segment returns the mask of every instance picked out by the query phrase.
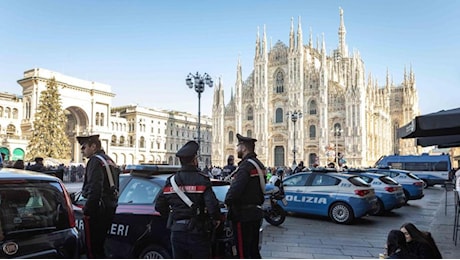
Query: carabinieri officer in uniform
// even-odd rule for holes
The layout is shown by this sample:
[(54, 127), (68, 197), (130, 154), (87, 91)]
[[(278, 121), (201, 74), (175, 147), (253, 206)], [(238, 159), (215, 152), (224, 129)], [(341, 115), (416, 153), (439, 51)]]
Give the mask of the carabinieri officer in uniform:
[(175, 154), (179, 158), (182, 165), (180, 171), (173, 175), (174, 180), (178, 187), (189, 200), (193, 203), (191, 207), (179, 196), (172, 186), (172, 176), (167, 179), (165, 186), (156, 203), (156, 210), (160, 212), (162, 216), (166, 217), (170, 214), (168, 221), (171, 229), (171, 241), (173, 253), (173, 258), (177, 259), (192, 258), (200, 258), (202, 259), (211, 258), (211, 233), (213, 228), (217, 227), (220, 223), (220, 212), (219, 203), (212, 189), (212, 184), (208, 176), (201, 172), (198, 166), (198, 158), (197, 154), (199, 147), (198, 143), (194, 141), (189, 141)]
[[(261, 258), (258, 246), (259, 242), (259, 230), (262, 224), (263, 212), (261, 206), (264, 201), (265, 171), (264, 165), (258, 160), (255, 151), (254, 153), (256, 139), (248, 137), (244, 137), (238, 134), (236, 136), (238, 140), (237, 149), (238, 158), (242, 159), (239, 163), (232, 180), (231, 185), (225, 199), (225, 203), (229, 208), (228, 216), (233, 225), (233, 233), (239, 258)], [(260, 173), (256, 166), (252, 163), (256, 163), (261, 171)]]

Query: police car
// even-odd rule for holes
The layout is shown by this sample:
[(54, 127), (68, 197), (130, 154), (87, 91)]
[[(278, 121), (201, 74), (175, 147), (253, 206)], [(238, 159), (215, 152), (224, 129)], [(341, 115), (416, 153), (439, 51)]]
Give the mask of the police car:
[(408, 200), (415, 200), (420, 199), (424, 197), (424, 192), (423, 190), (425, 185), (424, 181), (414, 174), (408, 171), (396, 169), (391, 169), (388, 167), (383, 167), (379, 168), (370, 168), (365, 171), (379, 173), (390, 177), (395, 180), (402, 185), (405, 196), (405, 202), (407, 203)]
[(368, 172), (364, 170), (356, 169), (351, 169), (346, 173), (353, 174), (357, 174), (374, 188), (377, 198), (377, 207), (369, 214), (376, 215), (382, 215), (386, 211), (390, 211), (401, 207), (406, 203), (405, 196), (403, 190), (402, 185), (397, 182), (392, 178), (382, 174), (372, 172)]
[(349, 224), (355, 219), (364, 216), (376, 207), (377, 200), (374, 189), (370, 185), (357, 175), (353, 175), (336, 172), (331, 171), (327, 169), (316, 169), (311, 171), (301, 172), (289, 176), (284, 179), (283, 183), (287, 204), (278, 203), (288, 212), (301, 213), (323, 216), (329, 216), (333, 222), (341, 224)]
[[(166, 227), (167, 223), (166, 219), (161, 217), (159, 212), (155, 211), (155, 202), (164, 186), (167, 178), (172, 174), (178, 171), (181, 167), (166, 165), (154, 165), (144, 164), (142, 165), (128, 165), (125, 170), (126, 173), (120, 175), (120, 193), (118, 201), (118, 206), (106, 242), (106, 250), (108, 258), (172, 258), (172, 251), (170, 241), (170, 231)], [(213, 247), (213, 257), (222, 258), (231, 254), (232, 238), (232, 230), (229, 221), (222, 221), (214, 237), (216, 242)], [(84, 230), (82, 208), (86, 200), (79, 194), (74, 194), (74, 208), (77, 226), (80, 231)], [(214, 193), (220, 201), (224, 201), (224, 199), (229, 187), (229, 183), (217, 180), (212, 180)], [(223, 220), (225, 220), (226, 209), (222, 208)]]

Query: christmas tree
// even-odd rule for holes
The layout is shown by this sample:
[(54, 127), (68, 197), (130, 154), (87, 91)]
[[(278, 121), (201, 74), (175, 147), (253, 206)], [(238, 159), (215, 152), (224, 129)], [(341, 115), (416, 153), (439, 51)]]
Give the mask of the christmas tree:
[(70, 157), (70, 143), (65, 131), (67, 120), (63, 108), (62, 110), (60, 95), (55, 78), (54, 77), (47, 82), (46, 90), (42, 91), (39, 99), (38, 110), (35, 114), (35, 118), (33, 124), (33, 130), (31, 138), (28, 145), (28, 150), (26, 158), (30, 160), (37, 156), (42, 157), (49, 157), (57, 159), (64, 159), (68, 160)]

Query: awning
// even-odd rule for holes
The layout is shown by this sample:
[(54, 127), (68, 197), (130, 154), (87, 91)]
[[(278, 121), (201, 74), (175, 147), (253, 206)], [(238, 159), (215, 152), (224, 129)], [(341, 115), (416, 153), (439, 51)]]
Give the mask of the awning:
[(439, 149), (440, 148), (459, 147), (460, 147), (460, 134), (458, 135), (437, 136), (431, 137), (420, 137), (416, 139), (417, 145), (418, 145), (423, 147), (437, 145)]
[(460, 135), (460, 108), (454, 108), (456, 109), (444, 110), (429, 114), (418, 116), (409, 123), (398, 129), (398, 134), (399, 138), (403, 138), (428, 137), (437, 136), (456, 135)]

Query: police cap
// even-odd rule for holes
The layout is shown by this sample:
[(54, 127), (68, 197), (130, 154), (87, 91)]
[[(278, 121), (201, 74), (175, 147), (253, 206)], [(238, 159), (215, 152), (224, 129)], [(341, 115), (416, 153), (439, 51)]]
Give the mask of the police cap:
[(80, 146), (81, 145), (88, 143), (94, 143), (99, 140), (99, 134), (95, 135), (85, 136), (78, 136), (76, 137), (78, 142), (79, 142)]
[(254, 143), (258, 140), (250, 137), (245, 137), (237, 133), (236, 137), (237, 137), (239, 145), (241, 143), (246, 144), (250, 144), (254, 145)]
[(195, 141), (188, 141), (185, 145), (180, 148), (176, 154), (177, 157), (182, 158), (192, 158), (197, 155), (197, 154), (199, 147), (198, 143)]

